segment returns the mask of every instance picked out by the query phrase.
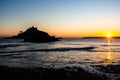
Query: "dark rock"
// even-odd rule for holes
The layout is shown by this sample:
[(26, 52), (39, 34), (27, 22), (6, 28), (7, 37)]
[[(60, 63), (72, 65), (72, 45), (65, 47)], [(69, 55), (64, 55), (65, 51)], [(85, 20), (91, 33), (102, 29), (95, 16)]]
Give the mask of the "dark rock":
[(103, 79), (102, 77), (95, 74), (92, 74), (87, 72), (80, 67), (68, 67), (56, 69), (52, 68), (41, 68), (43, 67), (32, 68), (28, 67), (24, 68), (17, 67), (13, 67), (1, 66), (0, 64), (0, 80), (109, 80), (107, 79)]
[(106, 73), (110, 73), (119, 74), (120, 72), (120, 64), (116, 65), (112, 64), (114, 65), (110, 64), (112, 65), (105, 65), (107, 66), (103, 65), (93, 65), (93, 67), (98, 67), (99, 69), (100, 70), (101, 70)]
[(38, 30), (36, 27), (33, 26), (29, 28), (24, 32), (20, 31), (20, 32), (17, 36), (9, 37), (11, 38), (20, 39), (24, 39), (25, 42), (50, 42), (59, 41), (59, 38), (55, 38), (55, 36), (51, 36), (46, 32)]

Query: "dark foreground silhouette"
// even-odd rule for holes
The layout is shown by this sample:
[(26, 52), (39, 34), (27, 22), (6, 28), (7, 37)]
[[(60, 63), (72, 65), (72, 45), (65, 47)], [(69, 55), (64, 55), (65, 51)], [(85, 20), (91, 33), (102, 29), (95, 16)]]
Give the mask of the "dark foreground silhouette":
[(76, 67), (66, 67), (58, 69), (48, 68), (41, 68), (43, 67), (35, 68), (22, 68), (14, 67), (0, 66), (0, 80), (107, 80), (107, 78), (103, 76), (99, 76), (95, 74), (91, 74), (85, 71), (82, 68), (78, 67), (80, 68)]
[(8, 38), (17, 39), (24, 39), (25, 42), (50, 42), (59, 41), (59, 38), (55, 38), (55, 36), (51, 36), (46, 32), (38, 30), (36, 27), (33, 26), (29, 28), (24, 32), (20, 31), (20, 33), (16, 36), (10, 37)]
[[(101, 74), (97, 75), (99, 74), (96, 74), (90, 73), (86, 71), (80, 67), (62, 67), (57, 69), (53, 68), (49, 68), (37, 67), (36, 68), (28, 67), (23, 68), (21, 67), (11, 67), (0, 65), (0, 80), (120, 80), (120, 66), (119, 64), (117, 65), (106, 65), (108, 66), (100, 65), (93, 65), (93, 67), (98, 67), (98, 69), (104, 72), (105, 72), (105, 73)], [(112, 73), (116, 74), (116, 77), (110, 78), (109, 79), (108, 75), (104, 74), (106, 73)]]

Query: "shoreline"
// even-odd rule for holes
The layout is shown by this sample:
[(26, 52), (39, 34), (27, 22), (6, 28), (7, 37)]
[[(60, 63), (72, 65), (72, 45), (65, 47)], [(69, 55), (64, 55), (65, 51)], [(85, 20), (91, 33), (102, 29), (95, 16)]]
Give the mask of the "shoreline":
[(0, 80), (108, 80), (108, 78), (106, 76), (98, 75), (90, 73), (89, 73), (81, 68), (82, 67), (65, 67), (57, 69), (51, 68), (41, 68), (43, 67), (33, 68), (28, 67), (26, 68), (16, 67), (12, 67), (4, 66), (0, 65)]

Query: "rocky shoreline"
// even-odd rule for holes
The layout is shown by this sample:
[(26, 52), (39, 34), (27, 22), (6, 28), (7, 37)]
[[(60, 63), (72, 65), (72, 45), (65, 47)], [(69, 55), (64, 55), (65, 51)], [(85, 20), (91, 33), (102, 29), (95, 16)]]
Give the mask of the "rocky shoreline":
[[(110, 64), (108, 65), (92, 65), (92, 67), (94, 67), (98, 69), (98, 70), (103, 72), (102, 76), (109, 78), (107, 79), (110, 80), (120, 80), (120, 64)], [(106, 73), (107, 73), (107, 74), (106, 75)], [(111, 77), (111, 78), (110, 79), (110, 77)]]
[(28, 67), (26, 68), (16, 67), (0, 66), (0, 80), (108, 80), (107, 77), (106, 77), (99, 75), (89, 73), (82, 69), (83, 68), (77, 67), (66, 67), (57, 69), (51, 68), (41, 68), (43, 67), (33, 68)]

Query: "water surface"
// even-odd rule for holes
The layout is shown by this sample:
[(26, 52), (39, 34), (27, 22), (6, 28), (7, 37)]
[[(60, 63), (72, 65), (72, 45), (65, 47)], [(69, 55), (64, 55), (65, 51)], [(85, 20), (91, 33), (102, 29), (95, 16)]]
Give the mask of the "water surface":
[(68, 66), (72, 67), (73, 66), (79, 66), (86, 70), (90, 72), (97, 73), (102, 73), (102, 72), (97, 70), (96, 68), (91, 66), (92, 65), (107, 65), (114, 64), (112, 65), (120, 64), (120, 39), (116, 39), (110, 40), (112, 41), (108, 43), (106, 39), (64, 39), (60, 41), (56, 42), (44, 43), (35, 43), (23, 42), (23, 40), (13, 39), (0, 39), (0, 64), (3, 65), (18, 67), (43, 67), (50, 68), (48, 67), (58, 68)]

